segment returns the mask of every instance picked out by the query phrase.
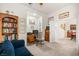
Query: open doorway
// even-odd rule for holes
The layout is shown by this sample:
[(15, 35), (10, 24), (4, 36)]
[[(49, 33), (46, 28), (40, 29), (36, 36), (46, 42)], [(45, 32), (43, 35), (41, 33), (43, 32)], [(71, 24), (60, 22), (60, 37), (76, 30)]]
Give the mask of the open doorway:
[(35, 44), (37, 39), (38, 39), (38, 36), (42, 36), (38, 34), (42, 32), (42, 16), (39, 15), (35, 13), (29, 13), (27, 16), (27, 45), (31, 45)]

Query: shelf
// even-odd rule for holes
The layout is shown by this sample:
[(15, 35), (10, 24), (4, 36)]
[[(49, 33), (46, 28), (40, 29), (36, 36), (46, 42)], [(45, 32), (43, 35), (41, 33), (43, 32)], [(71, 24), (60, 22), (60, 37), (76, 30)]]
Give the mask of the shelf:
[(4, 23), (16, 23), (17, 25), (17, 22), (13, 22), (7, 21), (1, 21)]
[(18, 33), (2, 33), (2, 35), (9, 35), (16, 34)]
[(16, 29), (18, 28), (12, 27), (1, 27), (4, 29)]

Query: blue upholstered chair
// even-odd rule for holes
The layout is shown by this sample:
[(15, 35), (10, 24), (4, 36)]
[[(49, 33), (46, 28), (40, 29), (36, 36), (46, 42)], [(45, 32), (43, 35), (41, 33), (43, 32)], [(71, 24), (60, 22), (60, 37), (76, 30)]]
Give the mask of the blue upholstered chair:
[(8, 40), (4, 41), (1, 45), (0, 43), (0, 56), (33, 56), (30, 52), (25, 46), (25, 44), (24, 40), (12, 40), (11, 42)]

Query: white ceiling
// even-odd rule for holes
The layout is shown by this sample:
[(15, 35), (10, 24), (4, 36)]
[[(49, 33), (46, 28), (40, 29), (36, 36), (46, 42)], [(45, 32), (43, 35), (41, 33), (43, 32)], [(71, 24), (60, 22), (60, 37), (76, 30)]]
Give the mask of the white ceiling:
[(30, 6), (27, 2), (25, 5), (31, 8), (36, 9), (36, 10), (44, 13), (49, 14), (52, 12), (54, 12), (64, 7), (74, 4), (75, 3), (43, 3), (43, 5), (39, 5), (39, 3), (32, 3)]

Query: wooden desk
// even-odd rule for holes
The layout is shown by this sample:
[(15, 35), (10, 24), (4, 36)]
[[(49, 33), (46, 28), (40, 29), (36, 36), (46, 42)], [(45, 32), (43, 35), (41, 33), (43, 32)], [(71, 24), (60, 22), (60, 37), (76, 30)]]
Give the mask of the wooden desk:
[(35, 38), (34, 34), (29, 34), (31, 35), (27, 35), (27, 42), (30, 44), (34, 44), (35, 40), (34, 36)]

